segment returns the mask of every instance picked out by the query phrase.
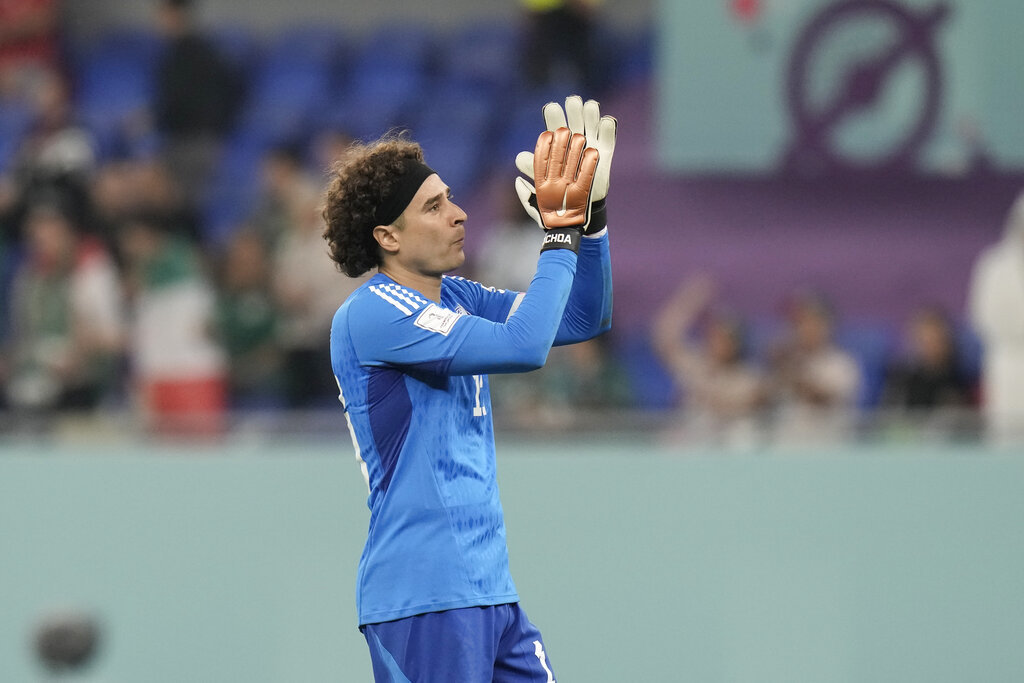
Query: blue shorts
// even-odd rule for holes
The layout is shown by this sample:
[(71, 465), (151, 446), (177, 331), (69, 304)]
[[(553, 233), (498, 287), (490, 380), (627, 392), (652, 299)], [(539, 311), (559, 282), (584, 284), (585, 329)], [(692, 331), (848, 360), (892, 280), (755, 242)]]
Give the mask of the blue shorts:
[(494, 606), (465, 608), (419, 615), (394, 621), (365, 625), (362, 630), (369, 646), (375, 681), (379, 683), (554, 683), (555, 679), (545, 651), (540, 633), (517, 603)]

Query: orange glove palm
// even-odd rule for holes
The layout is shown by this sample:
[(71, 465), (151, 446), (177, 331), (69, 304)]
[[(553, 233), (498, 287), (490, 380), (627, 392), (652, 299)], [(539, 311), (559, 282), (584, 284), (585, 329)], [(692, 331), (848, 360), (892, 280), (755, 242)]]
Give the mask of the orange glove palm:
[(586, 148), (586, 137), (581, 134), (574, 134), (567, 128), (563, 127), (553, 131), (545, 131), (538, 138), (534, 155), (534, 178), (536, 186), (537, 207), (545, 229), (564, 228), (584, 228), (588, 218), (588, 206), (600, 154), (596, 148)]

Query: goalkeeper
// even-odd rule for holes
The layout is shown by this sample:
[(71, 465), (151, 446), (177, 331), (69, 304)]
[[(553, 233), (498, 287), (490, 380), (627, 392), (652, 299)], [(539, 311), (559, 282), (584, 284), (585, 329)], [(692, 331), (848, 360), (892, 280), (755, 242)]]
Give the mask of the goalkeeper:
[(543, 366), (550, 346), (586, 340), (610, 328), (611, 306), (610, 260), (604, 206), (615, 134), (615, 119), (600, 116), (597, 103), (571, 96), (565, 106), (549, 103), (543, 112), (549, 129), (539, 136), (534, 154), (520, 153), (516, 163), (534, 182), (518, 179), (515, 187), (527, 210), (545, 232), (536, 274), (525, 294), (496, 289), (444, 274), (464, 264), (465, 213), (454, 203), (446, 183), (424, 163), (421, 146), (398, 135), (355, 147), (333, 170), (326, 196), (324, 235), (332, 257), (346, 274), (356, 277), (376, 267), (377, 273), (342, 303), (332, 322), (331, 360), (361, 468), (369, 488), (370, 524), (357, 578), (358, 621), (369, 647), (376, 681), (551, 682), (555, 680), (538, 630), (525, 617), (509, 572), (504, 523), (495, 477), (495, 451), (487, 375), (531, 370)]

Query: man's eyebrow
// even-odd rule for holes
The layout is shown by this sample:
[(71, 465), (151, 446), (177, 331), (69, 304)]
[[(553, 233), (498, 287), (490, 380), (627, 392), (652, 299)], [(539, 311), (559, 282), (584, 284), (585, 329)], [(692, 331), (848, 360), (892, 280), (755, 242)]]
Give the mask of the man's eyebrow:
[(440, 201), (441, 197), (450, 193), (450, 188), (446, 187), (444, 190), (426, 200), (421, 207), (421, 211), (425, 211), (429, 209), (430, 206), (436, 202)]

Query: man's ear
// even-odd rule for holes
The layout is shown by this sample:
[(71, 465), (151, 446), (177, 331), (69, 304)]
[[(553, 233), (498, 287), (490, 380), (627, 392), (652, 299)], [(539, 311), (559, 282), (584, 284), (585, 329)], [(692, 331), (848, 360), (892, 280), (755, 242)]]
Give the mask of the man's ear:
[(379, 245), (384, 252), (389, 254), (393, 254), (397, 252), (400, 245), (400, 241), (397, 235), (397, 228), (393, 225), (378, 225), (373, 230), (373, 235)]

